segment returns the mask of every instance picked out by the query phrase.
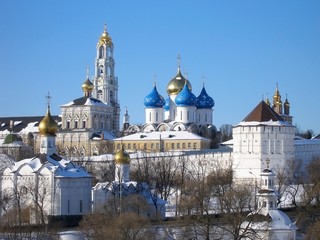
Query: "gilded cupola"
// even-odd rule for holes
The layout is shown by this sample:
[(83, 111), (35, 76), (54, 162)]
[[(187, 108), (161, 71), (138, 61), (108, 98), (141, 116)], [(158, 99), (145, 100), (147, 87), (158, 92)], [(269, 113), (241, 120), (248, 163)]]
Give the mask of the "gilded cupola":
[(93, 91), (94, 87), (93, 83), (90, 81), (88, 77), (87, 78), (83, 83), (82, 85), (82, 89), (85, 94), (85, 96), (91, 96), (91, 92)]
[(122, 145), (121, 149), (116, 152), (114, 157), (116, 164), (129, 164), (130, 162), (130, 156), (124, 149)]
[(47, 112), (45, 116), (41, 121), (38, 126), (39, 132), (42, 135), (48, 135), (55, 136), (56, 133), (58, 128), (58, 125), (52, 117), (50, 111), (50, 107), (48, 104), (48, 107)]
[(113, 45), (112, 40), (107, 31), (107, 27), (105, 23), (105, 25), (104, 30), (101, 36), (100, 37), (98, 42), (98, 46), (107, 45), (111, 45), (109, 46)]
[(189, 81), (181, 74), (180, 68), (179, 66), (177, 75), (168, 83), (167, 88), (167, 93), (170, 95), (176, 95), (180, 93), (184, 86), (186, 84), (190, 91), (192, 91), (192, 87)]

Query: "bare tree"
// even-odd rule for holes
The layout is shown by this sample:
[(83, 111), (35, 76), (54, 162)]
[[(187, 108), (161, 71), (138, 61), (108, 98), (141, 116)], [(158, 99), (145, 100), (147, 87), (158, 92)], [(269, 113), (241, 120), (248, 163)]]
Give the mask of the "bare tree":
[(233, 126), (229, 124), (224, 124), (220, 126), (220, 130), (222, 137), (221, 135), (222, 141), (222, 142), (232, 139), (232, 130)]

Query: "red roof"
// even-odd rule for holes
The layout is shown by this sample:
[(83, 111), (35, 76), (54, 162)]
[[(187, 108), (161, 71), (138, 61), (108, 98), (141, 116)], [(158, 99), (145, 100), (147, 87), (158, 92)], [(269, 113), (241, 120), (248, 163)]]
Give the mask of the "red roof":
[(259, 122), (267, 122), (271, 120), (276, 122), (277, 121), (285, 121), (282, 117), (273, 110), (265, 101), (261, 101), (243, 120), (243, 122), (254, 122), (252, 121)]

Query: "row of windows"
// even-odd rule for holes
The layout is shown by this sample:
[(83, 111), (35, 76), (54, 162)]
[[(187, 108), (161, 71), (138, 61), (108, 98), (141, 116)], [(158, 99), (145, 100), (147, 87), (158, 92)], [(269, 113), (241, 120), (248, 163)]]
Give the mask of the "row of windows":
[[(189, 143), (182, 142), (184, 143), (166, 143), (166, 149), (197, 149), (197, 143), (187, 142)], [(139, 143), (141, 144), (133, 143), (126, 143), (128, 144), (124, 144), (124, 148), (129, 150), (144, 149), (148, 149), (148, 144), (146, 143)], [(158, 142), (156, 143), (150, 143), (149, 145), (149, 149), (154, 150), (159, 150), (160, 148), (160, 143)], [(119, 142), (117, 145), (117, 149), (119, 149), (121, 148), (121, 144)], [(163, 144), (161, 144), (161, 148), (163, 148)]]

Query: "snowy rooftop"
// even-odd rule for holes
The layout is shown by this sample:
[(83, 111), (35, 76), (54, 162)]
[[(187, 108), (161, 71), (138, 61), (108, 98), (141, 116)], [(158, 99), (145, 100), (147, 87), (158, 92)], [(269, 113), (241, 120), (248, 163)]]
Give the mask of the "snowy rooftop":
[(196, 134), (186, 131), (164, 131), (160, 132), (156, 131), (155, 132), (141, 133), (137, 133), (123, 137), (115, 139), (113, 140), (118, 141), (130, 141), (134, 140), (139, 141), (139, 140), (143, 141), (150, 140), (160, 140), (158, 139), (165, 140), (177, 140), (181, 139), (186, 140), (197, 140), (210, 141), (209, 139), (205, 138), (202, 137)]
[(48, 156), (44, 154), (42, 154), (35, 157), (22, 160), (18, 162), (13, 162), (13, 165), (9, 166), (9, 169), (13, 172), (17, 171), (24, 166), (28, 166), (33, 170), (31, 171), (36, 172), (43, 168), (47, 168), (49, 171), (54, 172), (55, 176), (58, 177), (72, 178), (79, 177), (91, 177), (91, 175), (82, 167), (75, 164), (68, 160), (66, 160), (55, 154)]
[(108, 105), (107, 105), (98, 99), (96, 99), (92, 97), (88, 97), (84, 96), (84, 97), (79, 98), (72, 101), (66, 104), (62, 105), (61, 106), (61, 107), (76, 106), (82, 105), (83, 106), (93, 106), (104, 107), (108, 107)]

